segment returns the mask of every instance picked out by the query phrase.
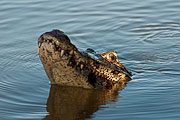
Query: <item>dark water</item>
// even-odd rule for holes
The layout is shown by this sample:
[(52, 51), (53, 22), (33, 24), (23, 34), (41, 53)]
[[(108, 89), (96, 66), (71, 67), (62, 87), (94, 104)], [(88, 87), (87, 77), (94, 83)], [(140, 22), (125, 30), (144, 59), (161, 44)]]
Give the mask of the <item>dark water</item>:
[[(45, 0), (1, 0), (0, 3), (0, 91), (0, 120), (34, 120), (43, 119), (47, 120), (52, 119), (78, 119), (117, 120), (121, 119), (140, 120), (153, 120), (157, 119), (166, 120), (180, 120), (180, 26), (180, 0), (95, 0), (61, 1), (55, 0), (51, 1)], [(70, 38), (75, 45), (82, 49), (91, 48), (99, 52), (105, 52), (110, 50), (117, 51), (121, 62), (130, 70), (133, 72), (133, 80), (129, 82), (125, 88), (114, 95), (108, 96), (102, 91), (85, 90), (78, 88), (51, 86), (37, 54), (37, 39), (42, 33), (54, 29), (54, 28), (63, 30)]]

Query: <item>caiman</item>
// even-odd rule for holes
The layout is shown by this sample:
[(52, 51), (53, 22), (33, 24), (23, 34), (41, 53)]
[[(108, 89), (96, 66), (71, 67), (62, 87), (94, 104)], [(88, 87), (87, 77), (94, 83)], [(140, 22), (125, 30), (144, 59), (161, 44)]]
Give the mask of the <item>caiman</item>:
[(57, 84), (65, 86), (76, 86), (86, 88), (95, 88), (112, 89), (115, 85), (120, 84), (125, 84), (129, 81), (131, 80), (131, 72), (128, 71), (118, 60), (116, 52), (113, 51), (101, 54), (96, 54), (95, 50), (89, 49), (85, 50), (87, 51), (82, 52), (76, 48), (76, 46), (72, 44), (70, 40), (67, 35), (63, 32), (59, 30), (54, 30), (50, 32), (47, 32), (41, 35), (38, 40), (38, 52), (41, 61), (47, 74), (47, 75), (51, 82), (51, 84)]

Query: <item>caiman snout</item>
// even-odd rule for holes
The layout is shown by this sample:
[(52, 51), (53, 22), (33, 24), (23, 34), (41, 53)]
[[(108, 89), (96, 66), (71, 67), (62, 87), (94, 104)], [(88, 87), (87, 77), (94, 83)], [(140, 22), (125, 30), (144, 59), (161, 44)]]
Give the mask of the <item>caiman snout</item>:
[(47, 32), (41, 35), (38, 40), (38, 44), (39, 48), (41, 47), (42, 43), (46, 43), (53, 46), (50, 47), (52, 47), (56, 50), (58, 50), (60, 48), (64, 50), (77, 50), (77, 48), (72, 44), (71, 44), (70, 40), (67, 35), (63, 34), (65, 33), (59, 30), (54, 30), (50, 32)]

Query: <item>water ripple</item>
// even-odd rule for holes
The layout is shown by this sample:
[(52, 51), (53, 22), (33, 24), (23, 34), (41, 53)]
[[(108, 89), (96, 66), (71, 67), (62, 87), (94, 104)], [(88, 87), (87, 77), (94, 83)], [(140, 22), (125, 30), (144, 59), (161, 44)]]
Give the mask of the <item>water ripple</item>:
[(1, 40), (0, 45), (1, 50), (0, 55), (0, 107), (0, 113), (1, 119), (41, 119), (49, 114), (46, 110), (46, 104), (50, 87), (48, 78), (45, 72), (37, 54), (37, 39), (43, 32), (51, 30), (55, 28), (65, 31), (75, 45), (81, 49), (91, 48), (101, 53), (112, 50), (117, 51), (120, 62), (133, 72), (133, 79), (123, 91), (119, 92), (119, 97), (114, 103), (110, 101), (100, 107), (98, 111), (91, 116), (97, 119), (131, 119), (135, 118), (140, 119), (178, 119), (179, 115), (178, 111), (180, 107), (179, 100), (180, 70), (179, 66), (180, 60), (180, 22), (179, 20), (180, 16), (179, 12), (180, 4), (179, 0), (155, 0), (157, 1), (148, 0), (144, 1), (140, 0), (119, 0), (107, 1), (103, 0), (93, 1), (68, 1), (28, 0), (18, 0), (14, 1), (8, 0), (0, 0), (0, 36)]

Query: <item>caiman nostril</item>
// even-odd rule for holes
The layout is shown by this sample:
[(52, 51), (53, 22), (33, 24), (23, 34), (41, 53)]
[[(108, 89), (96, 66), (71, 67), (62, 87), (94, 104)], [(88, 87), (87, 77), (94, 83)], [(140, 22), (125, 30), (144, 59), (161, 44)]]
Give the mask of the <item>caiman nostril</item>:
[(55, 29), (51, 31), (52, 34), (57, 35), (64, 33), (65, 32), (63, 32), (59, 30)]

